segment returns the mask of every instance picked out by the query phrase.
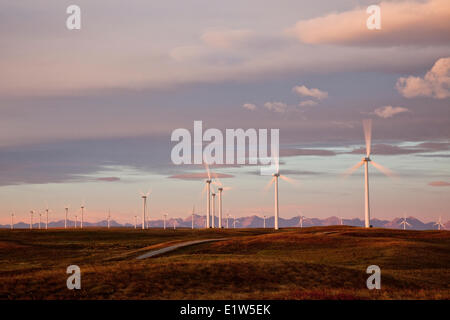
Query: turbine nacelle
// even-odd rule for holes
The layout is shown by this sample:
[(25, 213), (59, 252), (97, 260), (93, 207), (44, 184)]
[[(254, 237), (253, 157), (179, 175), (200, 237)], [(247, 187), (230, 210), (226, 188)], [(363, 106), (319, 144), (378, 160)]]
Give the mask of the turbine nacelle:
[(362, 160), (362, 161), (367, 162), (368, 162), (372, 161), (370, 157), (368, 155), (367, 157), (363, 157)]

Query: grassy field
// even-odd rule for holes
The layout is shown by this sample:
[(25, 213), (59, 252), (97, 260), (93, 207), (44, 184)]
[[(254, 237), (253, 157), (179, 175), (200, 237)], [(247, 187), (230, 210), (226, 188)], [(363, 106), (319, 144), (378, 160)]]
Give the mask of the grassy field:
[[(181, 229), (173, 230), (94, 229), (80, 230), (0, 230), (0, 299), (450, 299), (450, 231), (411, 231), (376, 229), (367, 230), (343, 226), (296, 229), (284, 229), (277, 232), (266, 229), (192, 230)], [(222, 238), (227, 240), (182, 248), (159, 257), (142, 260), (135, 259), (139, 254), (188, 240)], [(82, 290), (68, 290), (66, 286), (66, 267), (73, 264), (81, 268)], [(378, 265), (381, 269), (381, 290), (367, 290), (366, 285), (366, 268), (370, 265)]]

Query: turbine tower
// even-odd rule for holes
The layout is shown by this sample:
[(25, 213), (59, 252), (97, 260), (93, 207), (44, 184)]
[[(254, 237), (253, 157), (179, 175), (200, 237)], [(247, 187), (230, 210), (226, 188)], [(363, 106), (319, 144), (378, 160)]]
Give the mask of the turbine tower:
[(192, 229), (194, 229), (194, 217), (195, 209), (195, 205), (193, 206), (192, 215)]
[(49, 210), (47, 206), (46, 211), (46, 230), (48, 230), (48, 218)]
[(264, 215), (263, 218), (264, 219), (263, 222), (263, 227), (265, 230), (266, 226), (266, 215)]
[(290, 183), (293, 183), (293, 180), (285, 176), (280, 174), (279, 169), (279, 160), (277, 157), (276, 162), (276, 171), (273, 175), (272, 179), (268, 184), (265, 189), (268, 189), (274, 183), (275, 194), (274, 201), (274, 229), (277, 230), (279, 229), (279, 205), (278, 190), (278, 186), (279, 178), (280, 178)]
[(406, 226), (410, 226), (412, 225), (408, 223), (407, 220), (406, 215), (404, 214), (402, 222), (401, 221), (400, 225), (403, 225), (403, 230), (406, 230)]
[(137, 217), (135, 214), (134, 219), (135, 217), (134, 229), (137, 229)]
[(15, 229), (14, 228), (14, 213), (11, 213), (11, 230)]
[(219, 229), (222, 229), (222, 197), (223, 187), (219, 187), (218, 189), (219, 193), (218, 202), (219, 200), (219, 218), (218, 225)]
[(108, 210), (107, 223), (107, 228), (110, 229), (110, 210)]
[(151, 191), (149, 191), (145, 194), (141, 192), (141, 197), (143, 200), (143, 205), (142, 222), (142, 228), (143, 230), (147, 228), (146, 224), (146, 220), (147, 202), (147, 198), (150, 194)]
[(379, 164), (375, 162), (370, 158), (371, 154), (371, 149), (372, 127), (372, 123), (370, 119), (363, 121), (364, 132), (365, 136), (366, 150), (366, 156), (358, 163), (347, 171), (346, 176), (350, 175), (364, 164), (365, 180), (364, 179), (365, 197), (364, 195), (365, 202), (365, 228), (371, 227), (370, 222), (370, 215), (369, 192), (369, 163), (371, 164), (381, 172), (388, 176), (393, 176), (393, 172)]
[(212, 193), (212, 221), (212, 228), (215, 228), (215, 198), (216, 194), (214, 193)]
[(40, 212), (39, 214), (39, 221), (38, 228), (40, 231), (41, 227), (41, 218), (42, 214)]
[(30, 212), (30, 231), (33, 227), (33, 216), (34, 212), (32, 209)]
[(83, 204), (81, 207), (81, 221), (80, 228), (83, 229), (84, 215), (84, 210), (85, 208)]
[(445, 229), (445, 227), (442, 223), (441, 221), (441, 217), (440, 215), (438, 222), (433, 225), (437, 225), (438, 229), (438, 230)]
[(226, 228), (229, 229), (229, 221), (230, 215), (228, 212), (227, 217), (227, 219)]
[(166, 221), (167, 213), (165, 213), (163, 214), (164, 218), (164, 225), (163, 223), (164, 227), (163, 227), (165, 231), (166, 229)]
[(78, 223), (77, 218), (79, 216), (75, 215), (75, 230), (77, 227), (77, 221)]
[(69, 209), (67, 205), (65, 208), (65, 229), (67, 229), (67, 225), (68, 213), (68, 209)]

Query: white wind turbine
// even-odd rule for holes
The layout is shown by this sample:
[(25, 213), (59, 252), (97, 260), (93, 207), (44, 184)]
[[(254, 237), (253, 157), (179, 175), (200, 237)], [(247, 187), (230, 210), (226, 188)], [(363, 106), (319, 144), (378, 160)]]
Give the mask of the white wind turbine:
[(403, 230), (406, 230), (406, 226), (410, 226), (412, 225), (408, 223), (407, 220), (406, 215), (404, 214), (402, 222), (399, 224), (403, 226)]
[(137, 217), (135, 214), (134, 219), (135, 217), (134, 229), (137, 229)]
[(81, 207), (81, 219), (80, 228), (83, 229), (84, 217), (84, 211), (85, 207), (83, 204)]
[(212, 198), (212, 228), (215, 228), (215, 198), (216, 194), (214, 192), (211, 194)]
[(379, 164), (375, 162), (370, 158), (371, 152), (372, 128), (372, 123), (370, 119), (365, 119), (363, 123), (365, 137), (366, 149), (366, 156), (359, 162), (354, 166), (348, 170), (345, 175), (348, 176), (350, 175), (359, 168), (364, 165), (365, 167), (365, 221), (365, 228), (371, 227), (370, 222), (370, 215), (369, 192), (369, 162), (377, 169), (384, 174), (388, 176), (393, 176), (392, 171)]
[(67, 229), (67, 225), (68, 213), (69, 207), (68, 204), (65, 208), (65, 229)]
[(107, 223), (107, 228), (110, 229), (110, 210), (108, 210)]
[(438, 230), (445, 229), (445, 227), (442, 223), (441, 221), (441, 217), (440, 215), (438, 222), (433, 225), (437, 225), (438, 229)]
[(285, 176), (280, 174), (279, 167), (279, 158), (276, 158), (276, 171), (273, 175), (273, 177), (269, 183), (267, 185), (265, 189), (267, 190), (275, 181), (275, 186), (274, 191), (275, 191), (274, 212), (275, 210), (274, 219), (274, 229), (277, 230), (279, 229), (279, 217), (278, 186), (278, 179), (280, 178), (290, 183), (293, 183), (293, 180)]
[(30, 229), (34, 228), (33, 227), (33, 216), (34, 212), (32, 209), (30, 212)]
[(147, 199), (149, 196), (151, 192), (150, 190), (145, 194), (142, 192), (140, 193), (143, 200), (143, 205), (142, 222), (142, 229), (144, 229), (148, 228), (146, 217), (147, 207)]
[(230, 214), (228, 213), (227, 215), (226, 228), (229, 229), (229, 222)]
[(215, 184), (219, 186), (218, 191), (219, 211), (219, 221), (218, 219), (219, 228), (222, 228), (223, 212), (223, 206), (222, 202), (223, 196), (223, 191), (231, 190), (233, 188), (229, 187), (224, 187), (223, 185), (216, 174), (214, 174), (215, 182)]
[(163, 226), (165, 227), (163, 227), (165, 231), (166, 229), (166, 223), (167, 213), (165, 213), (163, 214), (164, 218), (164, 222)]
[(194, 229), (194, 219), (195, 209), (195, 205), (193, 206), (192, 215), (192, 229)]
[(207, 174), (207, 180), (205, 181), (206, 185), (205, 184), (206, 192), (206, 197), (207, 201), (206, 202), (207, 206), (206, 219), (206, 228), (210, 228), (211, 226), (210, 220), (211, 212), (211, 183), (212, 181), (210, 172), (209, 167), (206, 161), (204, 159), (204, 163)]
[(75, 217), (75, 225), (74, 223), (75, 227), (76, 230), (77, 226), (78, 220), (77, 221), (78, 216), (76, 214)]
[(41, 227), (41, 221), (42, 213), (39, 213), (39, 221), (38, 228), (40, 231)]
[(49, 210), (48, 205), (45, 210), (46, 214), (46, 230), (48, 230), (49, 215)]
[(234, 230), (236, 227), (236, 216), (234, 216), (234, 222), (233, 220)]
[(300, 215), (300, 227), (303, 228), (303, 223), (306, 219), (307, 220), (309, 219), (305, 217), (306, 216)]
[(14, 228), (14, 213), (11, 213), (11, 230), (15, 229)]

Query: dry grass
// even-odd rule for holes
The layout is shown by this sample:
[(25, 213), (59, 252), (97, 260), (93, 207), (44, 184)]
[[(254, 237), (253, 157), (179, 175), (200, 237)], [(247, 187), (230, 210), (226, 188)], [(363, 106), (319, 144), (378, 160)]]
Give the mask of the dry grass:
[[(5, 299), (450, 299), (450, 231), (404, 231), (377, 229), (368, 230), (340, 226), (297, 229), (285, 229), (275, 233), (261, 229), (233, 230), (159, 230), (91, 229), (87, 231), (52, 230), (48, 231), (0, 230), (0, 298)], [(224, 241), (183, 248), (160, 257), (135, 261), (134, 256), (151, 249), (160, 248), (177, 242), (218, 237), (230, 238)], [(71, 264), (78, 264), (82, 271), (82, 289), (71, 291), (66, 288), (66, 267)], [(371, 264), (380, 266), (382, 273), (382, 291), (369, 291), (365, 285), (368, 276), (364, 271)]]

